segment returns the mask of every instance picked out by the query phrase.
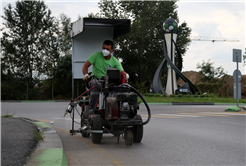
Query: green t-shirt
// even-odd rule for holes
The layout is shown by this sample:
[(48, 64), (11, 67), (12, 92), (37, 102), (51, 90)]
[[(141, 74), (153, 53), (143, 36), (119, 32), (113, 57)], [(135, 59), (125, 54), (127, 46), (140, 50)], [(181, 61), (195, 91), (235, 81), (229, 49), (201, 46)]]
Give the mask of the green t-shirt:
[(87, 59), (93, 66), (93, 70), (92, 75), (94, 75), (100, 78), (106, 75), (106, 69), (109, 68), (117, 68), (121, 71), (119, 72), (123, 71), (123, 68), (120, 62), (116, 58), (111, 55), (110, 59), (106, 60), (105, 60), (103, 55), (102, 52), (95, 52), (88, 58)]

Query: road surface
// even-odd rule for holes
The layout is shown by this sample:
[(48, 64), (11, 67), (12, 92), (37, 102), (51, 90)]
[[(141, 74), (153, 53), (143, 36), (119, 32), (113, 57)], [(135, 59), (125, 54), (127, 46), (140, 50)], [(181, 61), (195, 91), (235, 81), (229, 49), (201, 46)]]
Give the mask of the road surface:
[[(39, 120), (53, 126), (60, 136), (68, 162), (69, 166), (82, 165), (246, 165), (245, 157), (246, 143), (246, 116), (245, 112), (229, 113), (223, 111), (229, 106), (194, 106), (150, 105), (152, 113), (152, 118), (148, 125), (144, 125), (144, 134), (142, 142), (138, 144), (134, 144), (130, 147), (126, 147), (122, 137), (117, 145), (117, 138), (109, 134), (104, 134), (101, 144), (96, 145), (92, 143), (90, 138), (83, 138), (79, 133), (73, 136), (69, 134), (72, 122), (69, 113), (65, 118), (63, 115), (68, 103), (66, 102), (35, 102), (31, 103), (15, 102), (1, 102), (1, 109), (2, 114), (13, 114), (16, 116), (29, 118)], [(141, 104), (139, 114), (145, 119), (147, 119), (147, 112), (144, 106)], [(79, 122), (79, 117), (76, 112), (75, 120)], [(75, 129), (79, 129), (79, 125), (75, 124)]]

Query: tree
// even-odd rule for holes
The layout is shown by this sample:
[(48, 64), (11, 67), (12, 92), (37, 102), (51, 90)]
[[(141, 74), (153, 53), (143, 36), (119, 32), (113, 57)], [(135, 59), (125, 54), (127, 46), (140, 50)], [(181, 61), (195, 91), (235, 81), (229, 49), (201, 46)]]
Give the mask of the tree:
[[(71, 93), (72, 81), (71, 82), (72, 76), (72, 63), (71, 59), (72, 55), (72, 44), (70, 35), (71, 29), (71, 20), (68, 16), (63, 13), (61, 13), (58, 20), (59, 24), (59, 28), (56, 32), (58, 40), (58, 51), (60, 55), (59, 59), (56, 62), (52, 67), (49, 73), (50, 80), (46, 81), (47, 86), (46, 89), (47, 96), (51, 96), (50, 95), (51, 90), (54, 95), (54, 97), (61, 96), (66, 98), (71, 97)], [(52, 86), (54, 87), (53, 92), (52, 90)]]
[[(155, 72), (160, 63), (164, 59), (163, 46), (163, 31), (162, 29), (163, 23), (167, 18), (171, 17), (175, 19), (179, 22), (177, 12), (177, 8), (176, 1), (99, 1), (99, 7), (101, 11), (100, 15), (105, 18), (121, 19), (132, 18), (131, 32), (115, 40), (116, 46), (115, 52), (117, 58), (122, 59), (122, 63), (124, 70), (130, 74), (130, 79), (133, 83), (137, 83), (137, 82), (141, 84), (145, 83), (150, 84), (153, 78)], [(184, 55), (187, 49), (187, 47), (190, 41), (189, 37), (191, 30), (184, 21), (179, 27), (179, 36), (177, 42), (179, 48), (182, 55)]]
[(72, 92), (72, 66), (71, 55), (67, 55), (60, 57), (58, 65), (55, 68), (54, 66), (52, 78), (50, 79), (45, 80), (45, 86), (42, 85), (44, 90), (45, 95), (50, 99), (52, 99), (53, 96), (51, 95), (53, 94), (55, 99), (65, 99), (63, 98), (69, 99), (72, 95), (71, 96)]
[[(104, 18), (99, 14), (101, 13), (97, 13), (95, 14), (91, 12), (92, 13), (87, 13), (89, 14), (85, 17), (92, 18)], [(81, 16), (79, 16), (79, 19), (81, 19)]]
[(32, 82), (34, 73), (38, 76), (43, 73), (46, 73), (52, 66), (59, 57), (58, 48), (58, 44), (55, 32), (57, 31), (57, 23), (55, 19), (51, 16), (51, 12), (44, 3), (43, 1), (17, 1), (14, 8), (10, 4), (4, 8), (4, 16), (1, 17), (4, 19), (3, 26), (4, 24), (4, 30), (1, 42), (2, 50), (1, 65), (6, 65), (4, 73), (7, 71), (13, 73), (15, 77), (21, 79), (26, 79), (31, 89), (33, 86)]
[(70, 18), (66, 15), (63, 13), (62, 14), (61, 12), (59, 21), (61, 25), (60, 27), (61, 27), (58, 34), (59, 38), (59, 51), (62, 57), (63, 56), (68, 55), (72, 55), (72, 45), (70, 33), (71, 31), (71, 18)]
[(70, 18), (66, 15), (63, 13), (62, 12), (59, 16), (59, 17), (56, 22), (56, 25), (57, 27), (54, 31), (56, 38), (56, 45), (57, 43), (56, 51), (59, 55), (57, 59), (54, 59), (50, 65), (52, 65), (48, 67), (49, 71), (47, 71), (47, 75), (52, 78), (53, 76), (54, 70), (58, 64), (60, 60), (60, 57), (65, 56), (71, 56), (72, 54), (72, 44), (70, 35), (71, 29), (71, 18)]
[(200, 69), (199, 74), (204, 75), (203, 79), (202, 77), (201, 80), (202, 82), (207, 83), (220, 83), (224, 80), (219, 80), (219, 78), (225, 78), (226, 74), (227, 75), (224, 71), (224, 68), (220, 66), (221, 67), (216, 68), (216, 69), (212, 66), (214, 62), (210, 62), (210, 58), (207, 62), (203, 61), (201, 65), (198, 63), (197, 65), (197, 69)]

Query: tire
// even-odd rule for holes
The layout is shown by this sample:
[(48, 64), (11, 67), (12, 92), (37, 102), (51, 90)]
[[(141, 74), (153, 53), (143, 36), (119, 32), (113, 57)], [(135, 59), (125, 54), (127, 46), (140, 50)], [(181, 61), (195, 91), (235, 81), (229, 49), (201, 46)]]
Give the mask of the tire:
[(83, 137), (87, 138), (88, 137), (90, 136), (90, 133), (81, 133)]
[(126, 128), (125, 131), (125, 145), (128, 146), (132, 146), (133, 142), (133, 129), (131, 128)]
[[(83, 127), (85, 125), (84, 120), (84, 118), (82, 114), (81, 117), (81, 127)], [(89, 137), (90, 135), (90, 133), (83, 133), (81, 132), (82, 137)]]
[[(133, 127), (134, 131), (134, 135), (133, 142), (136, 143), (140, 143), (142, 139), (143, 135), (143, 125), (136, 125)], [(136, 115), (135, 119), (137, 120), (141, 120), (142, 122), (142, 119), (140, 115)]]
[[(99, 114), (95, 114), (92, 118), (92, 129), (90, 130), (102, 130), (102, 123), (101, 116)], [(102, 139), (102, 133), (91, 133), (91, 137), (92, 141), (94, 144), (98, 144), (101, 143)]]

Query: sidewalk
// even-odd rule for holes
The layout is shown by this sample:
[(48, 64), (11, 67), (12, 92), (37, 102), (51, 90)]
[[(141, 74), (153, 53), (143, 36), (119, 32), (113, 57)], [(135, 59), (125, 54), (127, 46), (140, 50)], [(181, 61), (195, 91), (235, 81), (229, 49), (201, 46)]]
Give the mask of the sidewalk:
[[(53, 128), (45, 123), (29, 119), (16, 117), (8, 118), (1, 118), (1, 133), (2, 137), (1, 146), (1, 157), (2, 155), (1, 164), (3, 166), (24, 166), (22, 165), (31, 166), (47, 165), (51, 166), (53, 165), (60, 166), (67, 166), (67, 162), (66, 157), (64, 153), (62, 144), (59, 136)], [(38, 142), (34, 132), (39, 130), (39, 131), (43, 131), (44, 141), (40, 141)]]

